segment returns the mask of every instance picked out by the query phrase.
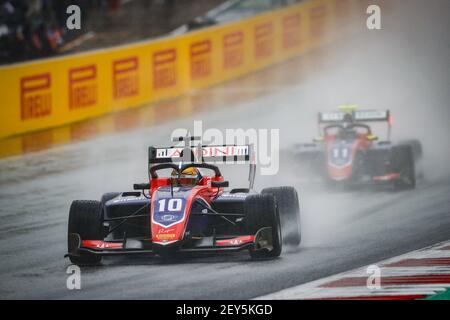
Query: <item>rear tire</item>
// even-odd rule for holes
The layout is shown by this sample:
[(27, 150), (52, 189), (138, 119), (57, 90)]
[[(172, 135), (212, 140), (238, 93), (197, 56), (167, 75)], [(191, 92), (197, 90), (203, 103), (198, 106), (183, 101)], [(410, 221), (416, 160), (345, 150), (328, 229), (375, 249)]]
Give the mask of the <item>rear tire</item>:
[(245, 219), (246, 229), (252, 234), (256, 234), (261, 228), (268, 227), (272, 227), (272, 244), (273, 248), (272, 250), (264, 249), (257, 250), (251, 249), (249, 252), (252, 259), (266, 259), (278, 257), (281, 253), (282, 249), (282, 240), (281, 227), (279, 213), (276, 201), (273, 195), (269, 194), (257, 194), (255, 195), (251, 195), (246, 198), (245, 205)]
[[(100, 201), (80, 200), (74, 200), (70, 208), (68, 226), (68, 235), (74, 233), (78, 234), (82, 240), (103, 240), (103, 213)], [(80, 251), (79, 256), (69, 256), (71, 262), (78, 265), (97, 264), (101, 261), (102, 257), (91, 253), (81, 252)], [(69, 236), (68, 238), (68, 248), (70, 251)]]
[(280, 218), (281, 226), (283, 234), (283, 243), (294, 246), (298, 246), (301, 242), (300, 208), (299, 203), (298, 194), (295, 188), (287, 186), (282, 187), (268, 188), (262, 190), (261, 194), (272, 194), (275, 198), (277, 202)]
[(393, 171), (400, 173), (400, 178), (394, 181), (394, 190), (406, 190), (415, 189), (416, 184), (415, 162), (413, 148), (408, 145), (401, 145), (393, 148), (392, 153), (392, 158), (391, 162), (393, 167)]

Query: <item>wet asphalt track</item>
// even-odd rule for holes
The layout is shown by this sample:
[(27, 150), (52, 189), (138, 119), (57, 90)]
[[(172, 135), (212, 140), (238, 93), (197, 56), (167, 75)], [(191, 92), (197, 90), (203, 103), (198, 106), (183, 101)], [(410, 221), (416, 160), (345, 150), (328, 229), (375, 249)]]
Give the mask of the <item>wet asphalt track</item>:
[[(384, 18), (383, 31), (364, 32), (342, 47), (328, 47), (302, 59), (289, 62), (255, 76), (248, 82), (238, 82), (216, 87), (210, 90), (227, 90), (231, 96), (254, 90), (259, 97), (238, 104), (229, 109), (206, 112), (158, 126), (106, 136), (29, 155), (0, 160), (0, 298), (87, 299), (98, 298), (181, 299), (228, 299), (251, 298), (417, 249), (450, 238), (450, 147), (448, 142), (450, 117), (450, 86), (449, 1), (429, 1), (428, 8), (416, 1), (397, 1), (392, 13)], [(306, 141), (316, 133), (314, 125), (316, 110), (329, 109), (342, 102), (354, 102), (372, 107), (390, 107), (396, 117), (395, 138), (419, 137), (424, 144), (426, 179), (416, 190), (396, 193), (385, 190), (336, 191), (330, 192), (298, 181), (287, 163), (276, 177), (257, 178), (257, 189), (270, 184), (294, 184), (301, 193), (303, 244), (298, 248), (287, 248), (281, 258), (272, 261), (252, 262), (245, 252), (236, 255), (193, 257), (170, 262), (149, 258), (107, 258), (101, 267), (82, 268), (82, 290), (70, 291), (66, 289), (66, 268), (70, 262), (65, 258), (68, 208), (72, 199), (97, 199), (103, 192), (128, 190), (133, 183), (145, 181), (148, 144), (165, 145), (174, 127), (192, 127), (193, 120), (204, 120), (204, 128), (280, 128), (281, 147), (285, 149), (295, 142)], [(229, 177), (232, 182), (238, 176), (234, 173)]]

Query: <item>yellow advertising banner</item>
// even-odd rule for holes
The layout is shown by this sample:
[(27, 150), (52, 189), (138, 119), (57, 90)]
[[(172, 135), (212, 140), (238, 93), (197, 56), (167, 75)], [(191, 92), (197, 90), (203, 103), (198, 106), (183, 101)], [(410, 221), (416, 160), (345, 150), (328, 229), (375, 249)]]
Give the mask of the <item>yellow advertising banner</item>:
[(76, 122), (108, 113), (179, 96), (191, 90), (209, 86), (241, 76), (298, 55), (330, 41), (336, 36), (336, 27), (342, 13), (350, 15), (362, 0), (310, 0), (236, 22), (207, 28), (184, 35), (68, 56), (0, 67), (0, 95), (1, 99), (0, 118), (0, 138)]

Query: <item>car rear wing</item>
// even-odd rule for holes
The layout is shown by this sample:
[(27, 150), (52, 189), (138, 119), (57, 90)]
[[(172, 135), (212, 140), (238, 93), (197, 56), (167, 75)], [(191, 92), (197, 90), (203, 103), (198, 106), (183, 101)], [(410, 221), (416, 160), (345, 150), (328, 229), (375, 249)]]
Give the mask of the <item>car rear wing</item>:
[(366, 122), (387, 122), (387, 139), (390, 140), (392, 123), (392, 119), (391, 115), (390, 110), (356, 110), (355, 106), (349, 105), (351, 106), (342, 106), (339, 111), (323, 112), (319, 112), (318, 117), (318, 124), (319, 136), (321, 133), (321, 125), (332, 124), (338, 124), (343, 123), (345, 119), (345, 115), (352, 114), (352, 121), (357, 123)]
[(149, 147), (149, 164), (170, 163), (181, 163), (179, 162), (187, 163), (191, 162), (196, 163), (215, 163), (219, 164), (224, 163), (230, 163), (249, 162), (251, 158), (251, 145), (226, 145), (222, 146), (204, 146), (182, 147)]
[(149, 168), (154, 165), (168, 163), (184, 164), (189, 163), (230, 164), (243, 164), (250, 163), (249, 175), (250, 189), (253, 188), (256, 170), (255, 156), (252, 144), (246, 145), (201, 145), (200, 143), (196, 146), (190, 144), (196, 141), (200, 141), (200, 137), (186, 137), (178, 137), (173, 139), (174, 142), (180, 141), (184, 141), (184, 146), (159, 147), (149, 146)]
[(319, 112), (318, 119), (319, 124), (342, 123), (346, 114), (351, 114), (353, 117), (353, 121), (358, 122), (371, 122), (378, 121), (383, 122), (381, 121), (390, 122), (390, 110), (357, 110), (349, 112), (341, 111)]

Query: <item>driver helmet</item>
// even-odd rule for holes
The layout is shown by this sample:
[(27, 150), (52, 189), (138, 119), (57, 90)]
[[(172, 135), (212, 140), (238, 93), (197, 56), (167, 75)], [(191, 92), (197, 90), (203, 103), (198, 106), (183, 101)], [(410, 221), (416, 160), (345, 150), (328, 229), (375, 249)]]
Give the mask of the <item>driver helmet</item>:
[(179, 176), (178, 177), (178, 172), (177, 170), (173, 170), (171, 176), (172, 180), (172, 184), (186, 186), (196, 186), (202, 177), (202, 176), (198, 168), (192, 167), (188, 167), (181, 172)]
[(346, 130), (350, 125), (352, 125), (354, 121), (353, 116), (352, 114), (348, 113), (346, 113), (343, 118), (343, 126)]

